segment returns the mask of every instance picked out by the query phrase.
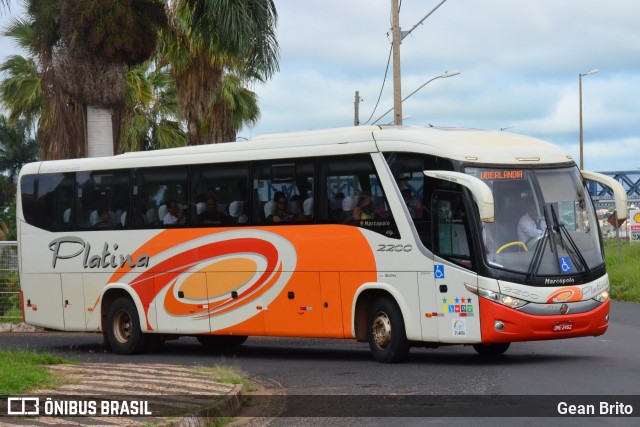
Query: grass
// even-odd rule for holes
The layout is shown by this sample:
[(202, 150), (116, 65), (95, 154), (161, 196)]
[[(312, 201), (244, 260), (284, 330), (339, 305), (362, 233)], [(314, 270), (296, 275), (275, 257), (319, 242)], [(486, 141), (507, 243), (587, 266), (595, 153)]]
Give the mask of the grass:
[(636, 243), (622, 242), (621, 246), (622, 254), (622, 265), (620, 265), (619, 259), (618, 245), (616, 241), (612, 241), (605, 244), (605, 251), (607, 270), (610, 281), (612, 299), (616, 300), (640, 303), (640, 243)]
[(218, 364), (213, 367), (209, 368), (206, 367), (198, 368), (198, 371), (205, 373), (213, 377), (218, 382), (232, 384), (240, 384), (244, 387), (246, 391), (250, 391), (253, 386), (251, 382), (248, 378), (248, 374), (239, 368), (232, 366)]
[(16, 395), (42, 388), (54, 388), (62, 383), (62, 379), (52, 374), (46, 369), (46, 365), (73, 363), (53, 355), (44, 353), (36, 353), (21, 351), (0, 351), (0, 395)]
[(10, 308), (10, 309), (0, 317), (0, 323), (8, 322), (11, 323), (21, 323), (23, 322), (22, 317), (22, 313), (20, 308), (14, 308)]

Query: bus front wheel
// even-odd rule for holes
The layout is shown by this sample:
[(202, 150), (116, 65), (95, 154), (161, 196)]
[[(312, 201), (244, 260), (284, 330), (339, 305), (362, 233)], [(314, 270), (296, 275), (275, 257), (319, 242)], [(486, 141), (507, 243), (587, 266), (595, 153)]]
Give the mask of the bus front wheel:
[(493, 344), (474, 344), (473, 347), (478, 354), (482, 356), (488, 356), (488, 357), (501, 355), (505, 353), (509, 347), (511, 343), (495, 343)]
[(406, 337), (405, 327), (402, 315), (395, 301), (387, 297), (380, 297), (373, 302), (369, 316), (368, 329), (368, 340), (371, 351), (376, 361), (384, 363), (395, 363), (404, 361), (407, 357), (410, 349), (410, 345)]
[(140, 327), (140, 322), (137, 310), (135, 305), (131, 299), (127, 297), (118, 297), (111, 305), (107, 314), (105, 332), (108, 345), (115, 353), (122, 354), (133, 354), (142, 353), (147, 347), (149, 339), (148, 335), (144, 334)]

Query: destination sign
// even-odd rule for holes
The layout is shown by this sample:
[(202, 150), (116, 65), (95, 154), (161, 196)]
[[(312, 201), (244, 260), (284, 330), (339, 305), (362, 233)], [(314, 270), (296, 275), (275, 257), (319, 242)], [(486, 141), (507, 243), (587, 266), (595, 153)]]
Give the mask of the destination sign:
[(499, 180), (520, 179), (524, 178), (524, 170), (482, 170), (479, 177), (483, 180)]

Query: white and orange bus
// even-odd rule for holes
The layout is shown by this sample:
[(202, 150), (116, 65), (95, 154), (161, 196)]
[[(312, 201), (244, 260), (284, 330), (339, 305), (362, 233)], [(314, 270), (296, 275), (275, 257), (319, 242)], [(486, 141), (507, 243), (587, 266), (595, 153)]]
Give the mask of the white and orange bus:
[[(512, 342), (602, 335), (608, 327), (609, 285), (598, 222), (583, 180), (595, 180), (612, 188), (619, 219), (626, 218), (626, 194), (617, 182), (603, 175), (580, 170), (564, 150), (543, 141), (504, 132), (436, 128), (371, 126), (260, 136), (251, 141), (122, 154), (114, 157), (41, 162), (26, 165), (20, 173), (17, 209), (23, 313), (26, 323), (59, 330), (101, 332), (113, 352), (127, 354), (150, 351), (167, 338), (190, 335), (209, 347), (241, 345), (248, 336), (274, 336), (348, 338), (368, 343), (375, 359), (384, 363), (405, 360), (411, 346), (472, 345), (481, 354), (502, 354)], [(526, 237), (527, 220), (537, 235)]]

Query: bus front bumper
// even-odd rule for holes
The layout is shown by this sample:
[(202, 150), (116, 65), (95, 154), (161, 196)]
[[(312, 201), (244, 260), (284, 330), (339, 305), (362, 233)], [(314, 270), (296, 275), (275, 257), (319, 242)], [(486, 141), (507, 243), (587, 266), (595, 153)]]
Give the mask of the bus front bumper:
[(480, 309), (481, 334), (483, 343), (495, 343), (558, 339), (587, 336), (598, 336), (604, 334), (608, 327), (608, 317), (610, 309), (610, 300), (606, 301), (596, 308), (588, 312), (573, 314), (541, 316), (528, 314), (479, 297)]

